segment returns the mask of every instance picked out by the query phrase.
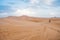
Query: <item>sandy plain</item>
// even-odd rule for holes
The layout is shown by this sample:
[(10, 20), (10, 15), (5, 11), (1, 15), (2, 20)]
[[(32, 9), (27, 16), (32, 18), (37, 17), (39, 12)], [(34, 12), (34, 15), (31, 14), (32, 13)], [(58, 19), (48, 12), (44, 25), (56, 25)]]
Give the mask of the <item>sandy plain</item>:
[[(38, 18), (25, 16), (20, 16), (22, 17), (10, 17), (4, 18), (0, 18), (0, 40), (60, 40), (60, 18)], [(50, 19), (50, 23), (49, 21)]]

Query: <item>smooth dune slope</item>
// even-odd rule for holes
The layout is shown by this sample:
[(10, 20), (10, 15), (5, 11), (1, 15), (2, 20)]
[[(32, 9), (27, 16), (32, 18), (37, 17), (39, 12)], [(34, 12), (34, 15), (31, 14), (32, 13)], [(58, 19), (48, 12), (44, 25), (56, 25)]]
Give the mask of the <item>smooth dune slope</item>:
[[(22, 17), (10, 17), (4, 18), (0, 18), (0, 40), (60, 40), (60, 18), (56, 19), (58, 18), (49, 18), (51, 19), (47, 18), (38, 18), (25, 16), (20, 16)], [(48, 21), (51, 20), (51, 22)]]

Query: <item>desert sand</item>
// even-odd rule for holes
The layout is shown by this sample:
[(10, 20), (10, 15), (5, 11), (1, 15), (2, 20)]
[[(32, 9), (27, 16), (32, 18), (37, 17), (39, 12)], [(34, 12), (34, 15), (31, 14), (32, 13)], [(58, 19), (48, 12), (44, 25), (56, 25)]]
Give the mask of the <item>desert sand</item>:
[[(38, 18), (25, 16), (18, 17), (14, 17), (10, 16), (11, 17), (1, 18), (0, 19), (0, 40), (60, 40), (60, 18)], [(50, 19), (50, 23), (49, 21)]]

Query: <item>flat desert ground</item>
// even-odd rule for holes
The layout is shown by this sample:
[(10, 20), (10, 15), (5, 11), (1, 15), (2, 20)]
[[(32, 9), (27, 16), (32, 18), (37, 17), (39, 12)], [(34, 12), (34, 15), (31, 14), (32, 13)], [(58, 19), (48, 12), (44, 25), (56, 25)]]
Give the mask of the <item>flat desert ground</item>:
[[(0, 18), (0, 40), (60, 40), (60, 18), (37, 18), (31, 17), (24, 16), (20, 17), (12, 17)], [(49, 21), (50, 19), (50, 23)]]

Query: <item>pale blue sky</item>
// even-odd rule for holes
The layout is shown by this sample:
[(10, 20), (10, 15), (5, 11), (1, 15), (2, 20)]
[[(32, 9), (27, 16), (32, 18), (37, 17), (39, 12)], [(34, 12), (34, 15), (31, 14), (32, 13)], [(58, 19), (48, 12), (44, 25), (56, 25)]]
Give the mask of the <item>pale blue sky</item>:
[(55, 17), (60, 17), (60, 0), (0, 0), (0, 19), (1, 17), (14, 16), (19, 16), (24, 15), (36, 17), (52, 17), (57, 16)]

